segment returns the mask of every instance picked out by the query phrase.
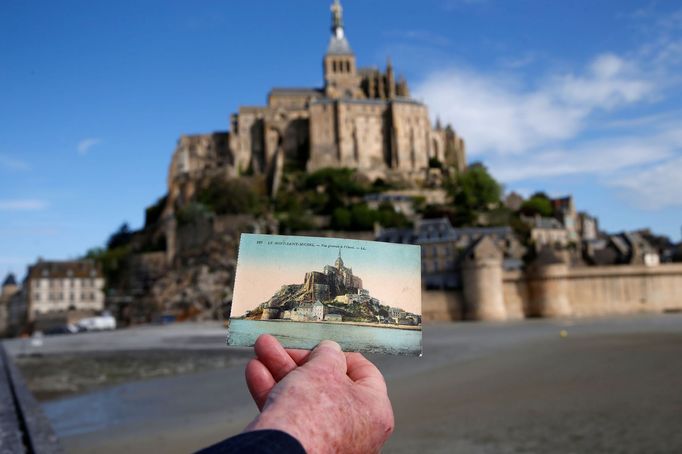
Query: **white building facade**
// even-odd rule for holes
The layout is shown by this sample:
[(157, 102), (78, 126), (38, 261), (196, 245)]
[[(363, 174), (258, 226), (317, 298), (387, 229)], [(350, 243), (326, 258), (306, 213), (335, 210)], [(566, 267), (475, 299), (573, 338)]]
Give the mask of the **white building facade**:
[(30, 267), (26, 281), (28, 320), (31, 321), (40, 315), (73, 310), (91, 311), (95, 312), (103, 310), (105, 301), (104, 288), (105, 282), (100, 268), (93, 260), (56, 262), (52, 261), (41, 261)]

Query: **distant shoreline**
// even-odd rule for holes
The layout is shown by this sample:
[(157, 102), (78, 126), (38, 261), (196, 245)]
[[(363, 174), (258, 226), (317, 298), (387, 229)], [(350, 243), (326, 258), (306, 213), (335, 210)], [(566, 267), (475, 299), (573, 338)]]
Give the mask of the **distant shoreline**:
[(416, 331), (421, 331), (422, 329), (421, 325), (414, 326), (412, 325), (402, 325), (382, 324), (366, 322), (352, 322), (320, 321), (297, 321), (281, 319), (255, 320), (239, 317), (238, 318), (234, 318), (234, 320), (244, 320), (268, 322), (286, 322), (301, 323), (324, 324), (350, 325), (359, 326), (374, 327), (390, 329), (394, 329)]

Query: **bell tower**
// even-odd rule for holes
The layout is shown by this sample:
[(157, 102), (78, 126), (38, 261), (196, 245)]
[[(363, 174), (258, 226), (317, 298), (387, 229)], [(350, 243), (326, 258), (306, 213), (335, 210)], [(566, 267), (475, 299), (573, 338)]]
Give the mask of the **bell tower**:
[(358, 98), (362, 97), (362, 93), (360, 89), (360, 79), (357, 74), (356, 59), (345, 36), (343, 24), (343, 9), (339, 0), (334, 0), (331, 9), (332, 24), (331, 29), (332, 35), (330, 39), (327, 51), (325, 55), (323, 64), (325, 87), (325, 93), (327, 97), (336, 99), (343, 98)]

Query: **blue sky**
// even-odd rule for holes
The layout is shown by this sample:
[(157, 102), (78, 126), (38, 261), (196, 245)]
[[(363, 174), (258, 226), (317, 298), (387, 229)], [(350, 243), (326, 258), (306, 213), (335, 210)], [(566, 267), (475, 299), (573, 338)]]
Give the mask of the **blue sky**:
[[(272, 86), (320, 86), (321, 60), (329, 35), (329, 0), (265, 1), (33, 1), (3, 0), (0, 9), (0, 276), (11, 270), (23, 276), (26, 266), (40, 256), (49, 259), (69, 259), (105, 242), (109, 234), (125, 221), (135, 228), (142, 226), (144, 209), (163, 194), (171, 154), (179, 134), (227, 130), (230, 114), (243, 104), (262, 104)], [(493, 0), (345, 1), (346, 33), (361, 66), (383, 65), (390, 54), (397, 71), (407, 76), (413, 94), (430, 105), (432, 115), (452, 123), (467, 141), (470, 160), (482, 160), (508, 188), (527, 193), (542, 189), (553, 195), (574, 194), (578, 208), (598, 215), (603, 228), (610, 231), (648, 227), (679, 240), (682, 221), (682, 70), (682, 4), (671, 1), (587, 1), (565, 2)]]

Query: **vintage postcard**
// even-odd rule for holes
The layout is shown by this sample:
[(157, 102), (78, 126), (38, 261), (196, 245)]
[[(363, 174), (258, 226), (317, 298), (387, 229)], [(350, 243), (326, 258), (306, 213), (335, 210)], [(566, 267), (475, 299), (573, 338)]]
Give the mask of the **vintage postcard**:
[(241, 235), (227, 345), (252, 346), (260, 334), (269, 333), (278, 338), (286, 348), (311, 349), (324, 339), (335, 340), (346, 351), (411, 355), (422, 355), (421, 281), (421, 255), (419, 246), (345, 239), (251, 234)]

